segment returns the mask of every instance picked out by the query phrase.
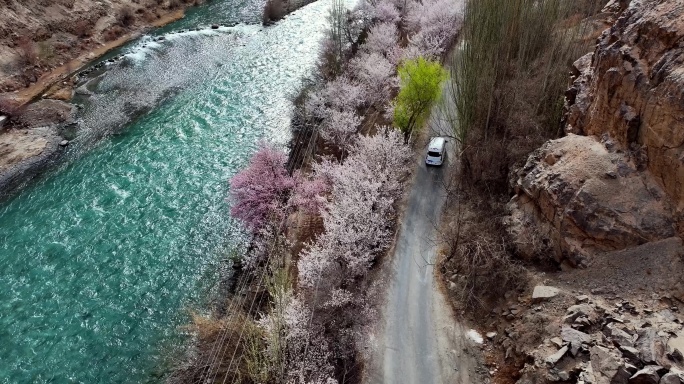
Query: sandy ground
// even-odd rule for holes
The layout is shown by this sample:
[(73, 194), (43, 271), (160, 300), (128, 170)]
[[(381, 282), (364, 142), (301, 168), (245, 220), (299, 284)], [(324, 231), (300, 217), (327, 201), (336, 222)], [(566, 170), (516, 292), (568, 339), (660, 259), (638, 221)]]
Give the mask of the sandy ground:
[(10, 131), (0, 135), (0, 174), (6, 171), (23, 160), (40, 155), (47, 146), (48, 142), (41, 134), (36, 131), (24, 130), (26, 131)]

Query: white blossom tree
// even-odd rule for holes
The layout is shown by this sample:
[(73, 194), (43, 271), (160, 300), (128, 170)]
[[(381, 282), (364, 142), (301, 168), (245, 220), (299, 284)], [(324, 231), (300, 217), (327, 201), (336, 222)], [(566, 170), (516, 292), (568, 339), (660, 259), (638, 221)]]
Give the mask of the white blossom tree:
[(351, 62), (350, 66), (355, 72), (356, 76), (364, 87), (366, 96), (366, 100), (370, 105), (381, 106), (387, 104), (391, 98), (392, 92), (398, 85), (398, 80), (396, 76), (396, 68), (389, 60), (379, 53), (375, 52), (360, 52)]

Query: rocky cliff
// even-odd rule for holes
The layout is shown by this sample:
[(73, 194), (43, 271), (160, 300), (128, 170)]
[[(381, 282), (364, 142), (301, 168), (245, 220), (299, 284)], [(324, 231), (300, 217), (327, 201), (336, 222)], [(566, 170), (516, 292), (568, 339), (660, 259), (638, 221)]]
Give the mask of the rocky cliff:
[(566, 136), (546, 143), (530, 155), (525, 165), (512, 174), (510, 180), (514, 195), (508, 204), (507, 230), (519, 254), (526, 258), (546, 261), (560, 267), (563, 272), (537, 275), (540, 285), (528, 296), (521, 296), (495, 311), (507, 320), (492, 321), (498, 335), (494, 341), (504, 347), (506, 359), (514, 356), (525, 367), (515, 373), (520, 384), (559, 382), (620, 384), (637, 383), (684, 383), (684, 320), (679, 309), (684, 301), (684, 248), (682, 244), (684, 208), (684, 0), (612, 0), (601, 13), (611, 25), (598, 37), (595, 50), (578, 59), (573, 66), (571, 86), (566, 93)]
[(614, 23), (598, 39), (595, 51), (575, 61), (572, 85), (566, 94), (566, 137), (549, 142), (530, 156), (525, 166), (511, 177), (515, 195), (509, 205), (508, 228), (521, 253), (528, 257), (551, 257), (558, 263), (582, 267), (597, 253), (619, 250), (676, 236), (681, 236), (684, 207), (684, 1), (634, 0), (630, 2), (610, 1), (603, 14)]
[(679, 0), (669, 1), (644, 0), (631, 2), (611, 28), (605, 30), (599, 39), (595, 51), (576, 62), (574, 82), (568, 93), (568, 132), (599, 137), (606, 135), (617, 142), (623, 151), (644, 151), (644, 164), (675, 203), (677, 211), (681, 213), (684, 209), (684, 2)]

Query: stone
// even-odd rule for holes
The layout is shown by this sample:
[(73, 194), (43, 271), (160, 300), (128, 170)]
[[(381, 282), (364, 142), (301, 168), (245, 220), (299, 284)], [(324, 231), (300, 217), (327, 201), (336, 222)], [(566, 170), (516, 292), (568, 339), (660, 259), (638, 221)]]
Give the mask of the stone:
[(575, 322), (579, 317), (584, 317), (588, 323), (593, 323), (599, 318), (595, 310), (591, 305), (587, 304), (578, 304), (572, 306), (567, 309), (566, 314), (564, 318), (564, 323), (570, 323)]
[(60, 146), (65, 147), (69, 145), (69, 141), (67, 140), (62, 140), (59, 144)]
[(666, 374), (660, 379), (660, 380), (659, 384), (681, 384), (683, 383), (680, 377), (680, 376), (675, 373), (670, 372)]
[(672, 360), (680, 363), (684, 361), (684, 356), (679, 349), (675, 348), (675, 349), (667, 354), (667, 357)]
[(0, 133), (3, 129), (3, 128), (7, 122), (8, 121), (8, 117), (3, 115), (0, 115)]
[(215, 24), (214, 23), (211, 27), (211, 29), (219, 29), (219, 25)]
[(684, 334), (680, 336), (679, 333), (677, 336), (669, 338), (667, 343), (668, 347), (671, 351), (680, 350), (678, 351), (683, 351), (684, 349)]
[(586, 295), (579, 295), (575, 297), (576, 301), (576, 305), (577, 304), (587, 303), (589, 299), (590, 298)]
[(638, 338), (634, 346), (639, 350), (640, 359), (645, 363), (648, 364), (658, 363), (664, 360), (665, 352), (665, 346), (654, 328), (650, 327), (648, 328), (640, 329), (638, 332)]
[(598, 346), (595, 346), (590, 349), (590, 360), (595, 379), (596, 384), (626, 384), (629, 377), (626, 373), (627, 372), (624, 368), (624, 364), (615, 352), (606, 348)]
[(560, 293), (560, 289), (550, 286), (543, 286), (539, 285), (535, 286), (532, 294), (532, 302), (539, 302), (551, 299), (551, 298), (555, 297)]
[(497, 333), (498, 332), (490, 332), (486, 333), (486, 335), (487, 339), (492, 340), (496, 337)]
[(605, 326), (603, 332), (610, 341), (617, 347), (634, 347), (634, 337), (623, 330), (619, 328), (613, 323), (612, 323)]
[(561, 348), (563, 345), (563, 341), (562, 339), (558, 337), (555, 337), (550, 339), (550, 342), (558, 348)]
[(640, 362), (640, 357), (639, 350), (635, 348), (627, 346), (619, 348), (622, 353), (623, 356), (629, 360), (634, 363), (636, 363)]
[(658, 384), (660, 380), (660, 376), (659, 371), (662, 371), (663, 367), (654, 365), (650, 365), (652, 366), (647, 366), (642, 369), (629, 378), (629, 384)]
[(553, 366), (568, 352), (568, 346), (564, 346), (559, 350), (555, 353), (549, 356), (545, 359), (545, 361), (548, 365)]
[(571, 343), (585, 344), (591, 342), (591, 336), (583, 332), (573, 329), (569, 327), (563, 327), (561, 330), (561, 339), (566, 342)]

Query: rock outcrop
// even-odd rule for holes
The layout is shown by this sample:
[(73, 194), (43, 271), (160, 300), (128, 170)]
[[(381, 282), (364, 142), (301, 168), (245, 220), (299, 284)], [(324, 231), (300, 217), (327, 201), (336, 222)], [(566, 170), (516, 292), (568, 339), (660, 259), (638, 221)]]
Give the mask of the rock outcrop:
[(639, 171), (633, 159), (623, 152), (616, 150), (616, 145), (609, 140), (603, 143), (593, 137), (570, 134), (563, 138), (549, 142), (530, 156), (526, 165), (518, 171), (514, 186), (516, 194), (509, 204), (511, 215), (508, 220), (508, 227), (522, 254), (532, 258), (535, 254), (552, 255), (557, 263), (567, 261), (574, 266), (587, 264), (587, 259), (592, 253), (618, 250), (675, 236), (676, 230), (672, 208), (663, 190), (648, 172)]
[(675, 204), (678, 212), (684, 211), (684, 3), (677, 1), (633, 0), (620, 15), (612, 27), (603, 32), (593, 53), (583, 57), (575, 63), (574, 83), (567, 95), (568, 112), (567, 117), (567, 132), (598, 136), (608, 135), (625, 151), (642, 152), (643, 164), (655, 177)]
[(626, 249), (672, 237), (682, 236), (684, 211), (684, 3), (677, 1), (644, 0), (640, 1), (611, 1), (603, 11), (615, 22), (598, 37), (595, 51), (582, 56), (574, 63), (573, 84), (566, 94), (566, 137), (548, 142), (530, 156), (525, 166), (512, 176), (511, 184), (516, 193), (509, 205), (508, 229), (521, 254), (529, 258), (551, 256), (556, 262), (585, 267), (593, 255)]

